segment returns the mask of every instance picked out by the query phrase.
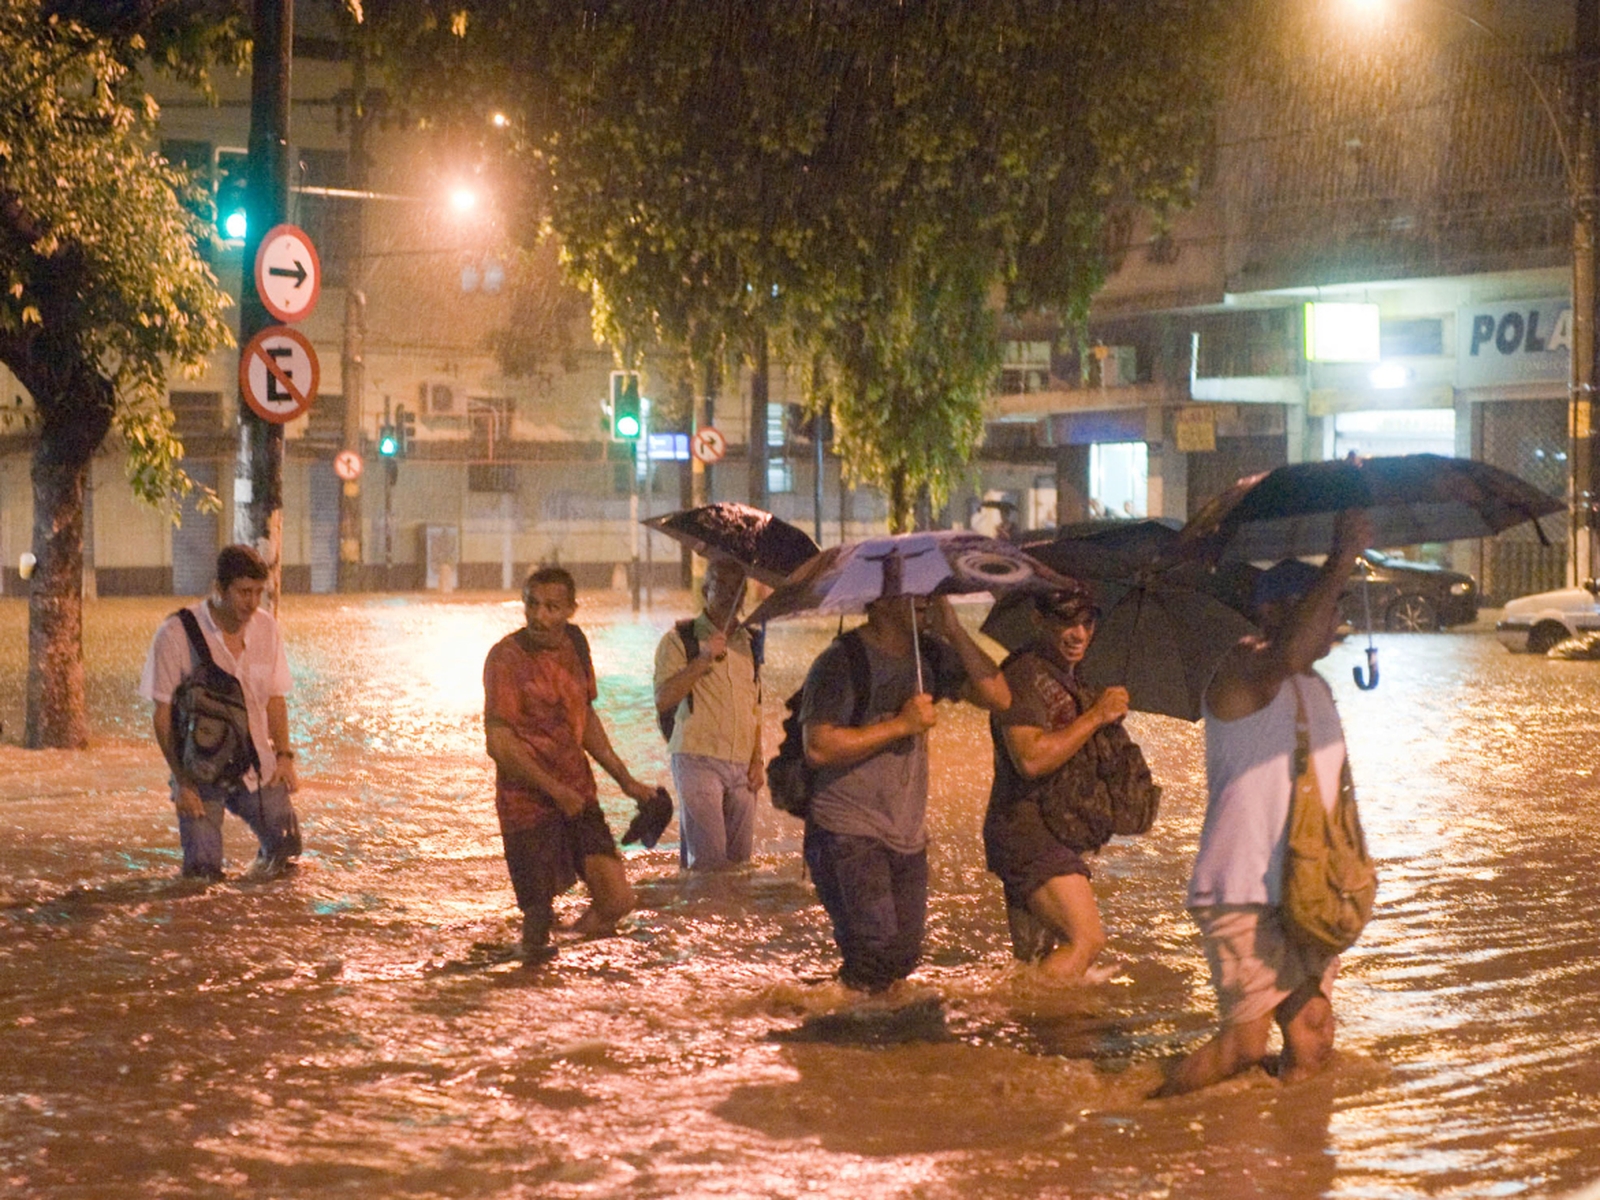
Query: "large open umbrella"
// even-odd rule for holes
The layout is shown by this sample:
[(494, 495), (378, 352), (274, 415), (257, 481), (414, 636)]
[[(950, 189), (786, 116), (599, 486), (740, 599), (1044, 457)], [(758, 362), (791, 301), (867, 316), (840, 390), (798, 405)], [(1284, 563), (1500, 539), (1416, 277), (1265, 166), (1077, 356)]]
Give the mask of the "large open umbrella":
[(726, 557), (742, 565), (748, 574), (768, 586), (778, 586), (792, 571), (819, 553), (816, 543), (803, 531), (762, 509), (734, 502), (719, 502), (648, 519), (641, 523), (685, 545), (706, 557)]
[[(1201, 563), (1160, 564), (1160, 547), (1176, 540), (1178, 531), (1146, 521), (1145, 530), (1106, 530), (1025, 545), (1024, 550), (1043, 565), (1090, 585), (1101, 611), (1094, 637), (1077, 675), (1091, 689), (1117, 685), (1128, 688), (1130, 708), (1192, 720), (1200, 718), (1202, 697), (1220, 658), (1255, 627), (1243, 614), (1255, 569), (1243, 564), (1229, 564), (1214, 570)], [(981, 629), (1011, 651), (1034, 643), (1041, 629), (1031, 596), (1009, 594), (998, 601)]]
[[(936, 531), (877, 537), (829, 548), (802, 566), (770, 594), (748, 618), (749, 624), (805, 613), (857, 613), (879, 599), (904, 596), (909, 604), (916, 597), (986, 592), (999, 593), (1018, 588), (1061, 586), (1066, 581), (1009, 543), (967, 531)], [(921, 653), (917, 654), (918, 682), (921, 687)]]
[(1366, 510), (1373, 527), (1372, 547), (1381, 548), (1491, 536), (1521, 523), (1563, 511), (1566, 504), (1505, 470), (1481, 462), (1429, 454), (1294, 463), (1239, 481), (1208, 502), (1183, 529), (1171, 552), (1174, 556), (1219, 561), (1254, 561), (1323, 554), (1330, 549), (1336, 514), (1352, 507)]

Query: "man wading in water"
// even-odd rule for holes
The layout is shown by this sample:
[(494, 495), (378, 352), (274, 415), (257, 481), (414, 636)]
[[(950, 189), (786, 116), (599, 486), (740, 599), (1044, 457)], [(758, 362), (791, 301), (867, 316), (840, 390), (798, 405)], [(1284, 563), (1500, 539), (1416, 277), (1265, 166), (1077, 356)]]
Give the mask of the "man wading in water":
[(1156, 1095), (1172, 1095), (1196, 1090), (1248, 1070), (1262, 1061), (1274, 1020), (1284, 1037), (1277, 1077), (1288, 1083), (1317, 1074), (1332, 1052), (1335, 1024), (1331, 994), (1340, 959), (1293, 941), (1281, 918), (1282, 865), (1287, 844), (1298, 704), (1304, 708), (1314, 766), (1324, 802), (1337, 796), (1345, 749), (1342, 727), (1329, 686), (1311, 669), (1334, 645), (1340, 620), (1339, 599), (1358, 553), (1368, 545), (1372, 529), (1364, 512), (1349, 509), (1338, 517), (1332, 549), (1321, 568), (1289, 558), (1259, 577), (1252, 600), (1264, 635), (1244, 639), (1221, 663), (1204, 697), (1208, 803), (1186, 904), (1200, 929), (1222, 1020), (1218, 1034), (1178, 1064)]

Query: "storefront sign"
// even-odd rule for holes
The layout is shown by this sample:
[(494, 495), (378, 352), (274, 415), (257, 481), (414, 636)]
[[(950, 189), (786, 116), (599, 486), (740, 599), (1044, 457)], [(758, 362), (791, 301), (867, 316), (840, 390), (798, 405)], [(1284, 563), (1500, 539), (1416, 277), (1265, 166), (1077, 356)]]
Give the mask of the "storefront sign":
[(1174, 436), (1177, 450), (1184, 453), (1211, 452), (1216, 451), (1216, 423), (1214, 410), (1199, 406), (1192, 406), (1178, 410), (1174, 418)]
[(1457, 386), (1463, 388), (1546, 382), (1565, 383), (1569, 378), (1572, 334), (1570, 301), (1564, 298), (1474, 305), (1460, 309), (1457, 321), (1458, 355)]

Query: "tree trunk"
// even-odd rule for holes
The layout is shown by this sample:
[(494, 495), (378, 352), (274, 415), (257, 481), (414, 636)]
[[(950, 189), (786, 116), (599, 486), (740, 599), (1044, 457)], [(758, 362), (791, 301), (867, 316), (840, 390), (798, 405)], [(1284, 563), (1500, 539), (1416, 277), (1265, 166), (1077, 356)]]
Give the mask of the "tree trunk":
[(758, 335), (752, 375), (750, 410), (748, 478), (749, 504), (765, 510), (769, 506), (767, 464), (768, 460), (768, 421), (769, 375), (768, 341), (764, 328)]
[(46, 431), (35, 452), (32, 469), (33, 515), (32, 552), (37, 560), (29, 589), (29, 662), (26, 689), (26, 717), (24, 745), (29, 748), (84, 748), (88, 741), (84, 666), (82, 652), (82, 601), (84, 506), (89, 454), (57, 455)]
[(894, 468), (890, 476), (888, 502), (889, 533), (896, 534), (908, 532), (911, 528), (912, 512), (912, 498), (908, 490), (907, 470), (902, 466)]

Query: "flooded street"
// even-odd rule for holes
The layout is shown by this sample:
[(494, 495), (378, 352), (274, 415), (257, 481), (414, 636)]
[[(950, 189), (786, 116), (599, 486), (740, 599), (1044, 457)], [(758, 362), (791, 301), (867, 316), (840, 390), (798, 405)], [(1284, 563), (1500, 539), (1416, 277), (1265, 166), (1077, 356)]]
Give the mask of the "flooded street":
[[(614, 940), (562, 943), (555, 964), (529, 970), (509, 956), (520, 926), (500, 849), (481, 723), (481, 665), (489, 645), (521, 622), (520, 603), (494, 598), (289, 597), (285, 605), (306, 854), (298, 873), (270, 883), (238, 880), (255, 847), (242, 823), (227, 819), (230, 882), (202, 890), (180, 882), (177, 831), (136, 676), (169, 598), (97, 601), (85, 615), (93, 751), (22, 752), (26, 604), (0, 599), (0, 1195), (27, 1197), (948, 1197), (1559, 1196), (1600, 1179), (1600, 850), (1596, 747), (1600, 742), (1600, 665), (1511, 656), (1486, 634), (1383, 636), (1381, 687), (1359, 693), (1349, 671), (1365, 659), (1352, 642), (1322, 664), (1341, 706), (1368, 835), (1382, 871), (1378, 914), (1339, 978), (1340, 1058), (1320, 1079), (1286, 1089), (1259, 1073), (1178, 1101), (1146, 1101), (1164, 1061), (1207, 1035), (1214, 1007), (1197, 935), (1180, 906), (1205, 804), (1200, 727), (1138, 714), (1128, 720), (1166, 793), (1152, 834), (1106, 848), (1095, 881), (1118, 975), (1107, 985), (1063, 993), (1041, 989), (1010, 957), (998, 882), (984, 872), (980, 828), (991, 770), (987, 724), (974, 710), (944, 707), (933, 737), (932, 890), (927, 959), (915, 978), (943, 1000), (898, 1020), (838, 1017), (828, 922), (800, 872), (798, 823), (764, 805), (752, 870), (708, 879), (679, 877), (675, 824), (656, 850), (628, 857), (643, 903)], [(637, 620), (614, 593), (584, 594), (577, 618), (593, 641), (604, 716), (620, 754), (640, 778), (669, 781), (647, 678), (657, 638), (688, 606), (680, 593)], [(783, 705), (834, 626), (800, 622), (772, 626), (766, 675), (769, 754)], [(601, 798), (618, 832), (633, 808), (602, 775)]]

